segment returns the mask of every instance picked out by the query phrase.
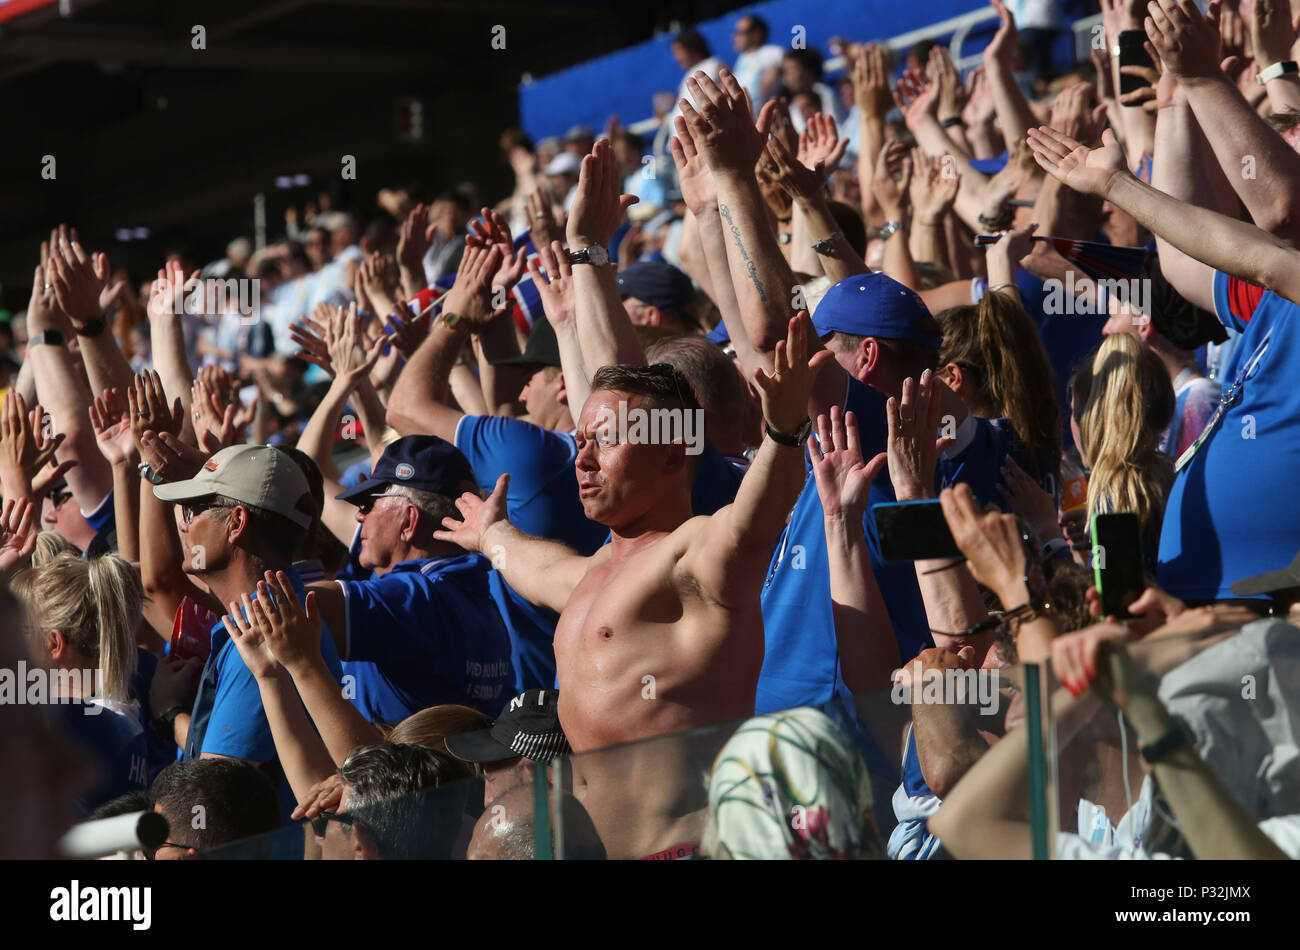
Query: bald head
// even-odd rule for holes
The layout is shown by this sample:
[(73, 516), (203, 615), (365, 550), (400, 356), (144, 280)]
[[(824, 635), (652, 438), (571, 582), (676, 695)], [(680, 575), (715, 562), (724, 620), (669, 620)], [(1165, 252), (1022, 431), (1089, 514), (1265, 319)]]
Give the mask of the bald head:
[[(531, 785), (517, 785), (496, 798), (483, 813), (475, 827), (467, 851), (467, 858), (471, 860), (532, 860), (536, 857), (533, 801), (534, 791)], [(579, 802), (570, 793), (562, 793), (561, 814), (563, 833), (563, 860), (602, 860), (606, 857), (604, 847), (589, 815)]]

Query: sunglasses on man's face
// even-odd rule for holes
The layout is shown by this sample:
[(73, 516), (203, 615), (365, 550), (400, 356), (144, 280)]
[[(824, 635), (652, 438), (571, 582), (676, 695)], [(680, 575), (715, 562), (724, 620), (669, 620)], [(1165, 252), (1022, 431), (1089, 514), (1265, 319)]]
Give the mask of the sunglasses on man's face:
[(196, 517), (206, 511), (217, 509), (228, 509), (229, 505), (211, 502), (184, 503), (181, 509), (183, 522), (189, 524)]
[(376, 503), (379, 499), (392, 497), (401, 498), (405, 498), (406, 496), (394, 493), (382, 493), (367, 497), (357, 506), (360, 512), (364, 515), (368, 515), (373, 509)]
[(329, 822), (334, 821), (344, 826), (345, 830), (350, 830), (356, 819), (346, 813), (321, 812), (319, 816), (308, 820), (316, 837), (325, 838)]

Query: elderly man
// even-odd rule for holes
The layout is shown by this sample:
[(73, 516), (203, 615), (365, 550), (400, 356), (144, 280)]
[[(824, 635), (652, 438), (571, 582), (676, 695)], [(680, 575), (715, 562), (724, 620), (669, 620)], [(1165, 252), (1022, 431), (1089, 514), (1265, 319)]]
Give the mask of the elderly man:
[(514, 683), (509, 635), (491, 597), (489, 559), (433, 537), (443, 519), (454, 511), (454, 497), (476, 488), (474, 474), (463, 454), (447, 441), (431, 436), (407, 436), (389, 445), (369, 478), (339, 497), (355, 505), (360, 529), (360, 564), (374, 572), (366, 581), (325, 581), (312, 585), (326, 625), (331, 629), (344, 664), (344, 692), (370, 721), (395, 723), (424, 708), (444, 703), (466, 704), (492, 716), (500, 711)]

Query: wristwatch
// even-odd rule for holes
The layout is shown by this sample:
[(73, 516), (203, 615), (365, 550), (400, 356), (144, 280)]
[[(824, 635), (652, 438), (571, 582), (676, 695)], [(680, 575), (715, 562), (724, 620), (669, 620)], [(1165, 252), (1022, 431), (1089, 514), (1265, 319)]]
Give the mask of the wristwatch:
[(881, 227), (879, 236), (882, 241), (886, 241), (898, 231), (904, 228), (904, 222), (900, 220), (891, 220), (885, 222)]
[(812, 424), (810, 419), (806, 418), (793, 435), (776, 431), (765, 419), (765, 429), (768, 436), (776, 443), (788, 447), (797, 448), (801, 447), (811, 431)]
[(76, 329), (77, 335), (90, 338), (97, 337), (103, 333), (106, 327), (106, 322), (102, 319), (96, 319), (89, 322), (82, 327)]
[(941, 127), (946, 129), (948, 128), (965, 125), (963, 119), (959, 116), (952, 116), (939, 121), (941, 126)]
[(1259, 84), (1264, 85), (1273, 79), (1286, 75), (1300, 73), (1300, 65), (1295, 61), (1279, 61), (1258, 72), (1256, 77)]
[(837, 230), (832, 234), (825, 238), (812, 244), (811, 247), (818, 255), (827, 255), (832, 252), (838, 240), (844, 237), (843, 230)]
[(461, 315), (453, 312), (443, 312), (438, 319), (438, 323), (448, 329), (455, 331), (460, 331), (468, 328)]
[(160, 485), (165, 483), (165, 479), (146, 462), (140, 462), (137, 467), (140, 475), (143, 479), (154, 485)]
[(61, 347), (65, 345), (65, 339), (63, 335), (59, 330), (54, 329), (50, 329), (33, 334), (29, 337), (28, 344), (29, 348), (35, 346), (42, 344)]
[(151, 725), (156, 735), (168, 742), (175, 743), (174, 730), (174, 722), (178, 715), (189, 711), (187, 707), (178, 704), (170, 708), (165, 712), (154, 718)]
[(1168, 755), (1188, 745), (1195, 745), (1196, 737), (1185, 721), (1177, 715), (1170, 715), (1170, 727), (1162, 736), (1151, 742), (1140, 745), (1140, 754), (1147, 763), (1154, 764), (1168, 757)]
[(570, 265), (587, 264), (599, 267), (606, 266), (611, 262), (608, 250), (598, 243), (594, 243), (580, 250), (567, 252)]

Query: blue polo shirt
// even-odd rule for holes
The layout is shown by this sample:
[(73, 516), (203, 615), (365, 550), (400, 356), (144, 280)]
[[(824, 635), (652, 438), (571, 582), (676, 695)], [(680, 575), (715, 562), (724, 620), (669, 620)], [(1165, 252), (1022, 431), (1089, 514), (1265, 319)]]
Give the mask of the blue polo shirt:
[[(809, 460), (805, 459), (809, 474), (772, 558), (762, 592), (766, 650), (757, 690), (756, 711), (760, 714), (806, 705), (819, 706), (830, 701), (842, 681), (830, 590), (829, 567), (823, 511)], [(912, 563), (882, 563), (872, 506), (897, 500), (886, 470), (872, 484), (863, 522), (871, 563), (893, 627), (902, 659), (910, 659), (933, 642)], [(940, 458), (936, 467), (936, 490), (966, 481), (981, 504), (1002, 502), (995, 488), (1012, 439), (1009, 427), (971, 416), (957, 429), (962, 450), (951, 457)], [(856, 414), (864, 459), (885, 450), (887, 441), (886, 395), (846, 376), (848, 383), (843, 409)]]
[(362, 581), (338, 581), (346, 600), (345, 693), (371, 722), (396, 723), (419, 710), (445, 703), (465, 704), (495, 718), (511, 695), (514, 682), (509, 634), (492, 597), (489, 560), (478, 553), (448, 558), (411, 560), (398, 563), (387, 573)]
[(1157, 568), (1159, 586), (1185, 600), (1234, 598), (1230, 584), (1245, 577), (1284, 568), (1300, 549), (1300, 507), (1293, 503), (1300, 464), (1300, 366), (1300, 307), (1274, 294), (1218, 272), (1214, 279), (1215, 312), (1224, 325), (1243, 334), (1221, 381), (1225, 400), (1235, 381), (1241, 381), (1238, 394), (1195, 455), (1176, 476), (1164, 513)]
[[(211, 629), (211, 651), (205, 664), (194, 703), (183, 760), (195, 759), (206, 753), (262, 763), (278, 762), (276, 747), (263, 707), (256, 678), (248, 669), (223, 624), (219, 622)], [(334, 640), (328, 628), (323, 627), (320, 647), (327, 666), (336, 679), (340, 679), (342, 671)], [(278, 792), (283, 812), (286, 818), (296, 803), (287, 779), (280, 777)], [(305, 599), (305, 589), (296, 571), (290, 569), (287, 574), (300, 603)]]

